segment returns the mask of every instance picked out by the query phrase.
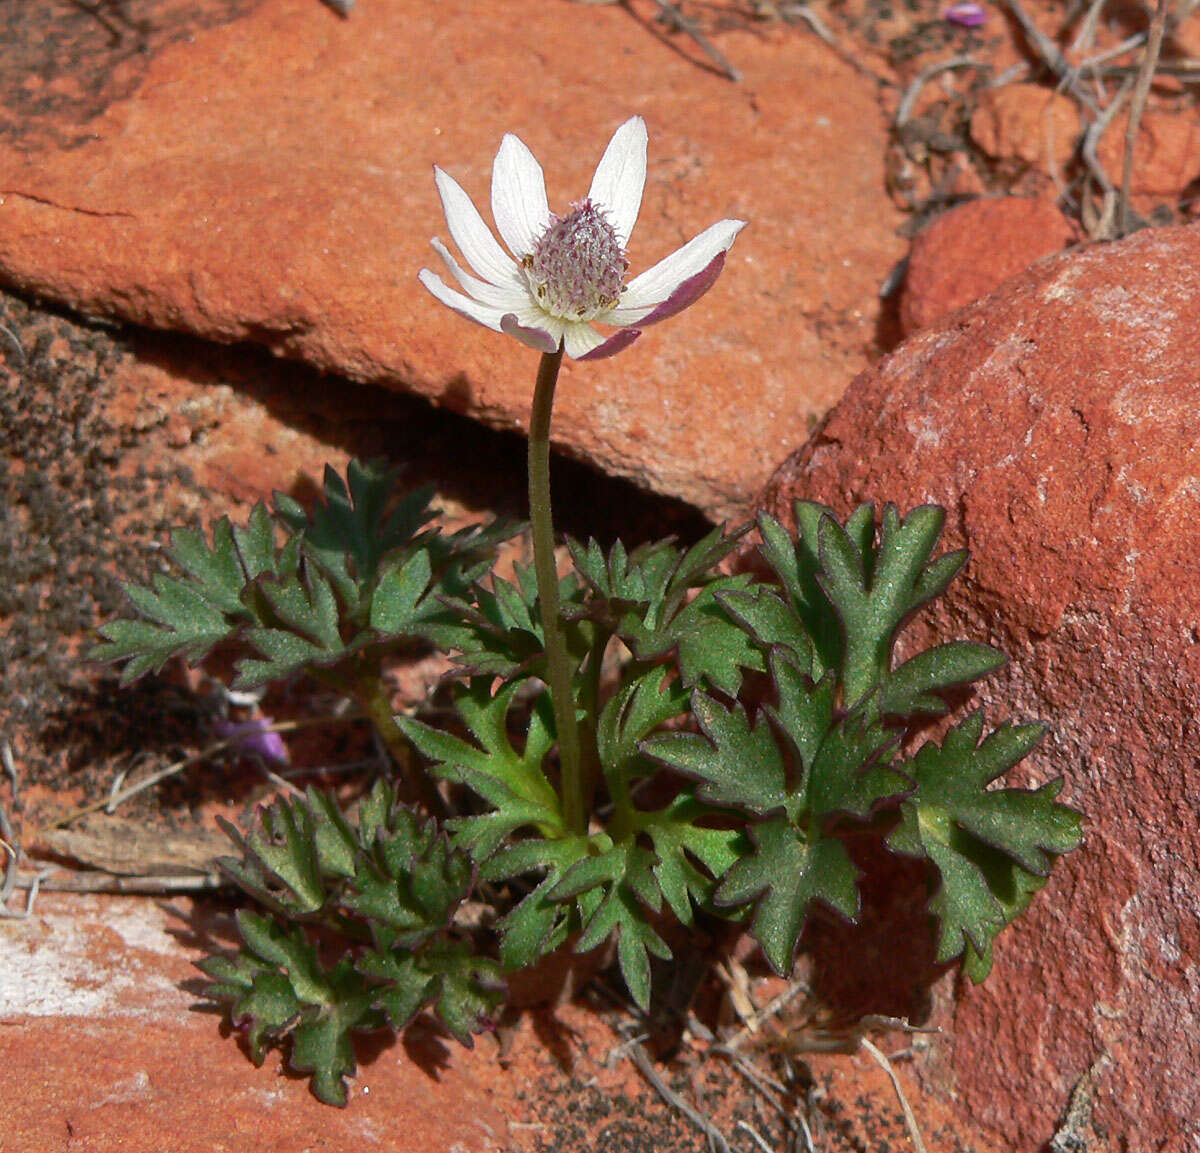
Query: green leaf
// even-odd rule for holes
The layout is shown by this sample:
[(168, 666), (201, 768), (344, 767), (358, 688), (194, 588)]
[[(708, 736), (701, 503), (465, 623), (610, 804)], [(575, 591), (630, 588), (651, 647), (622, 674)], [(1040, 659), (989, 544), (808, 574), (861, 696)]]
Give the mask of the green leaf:
[(263, 573), (279, 572), (284, 559), (276, 554), (270, 517), (264, 505), (256, 505), (245, 528), (234, 528), (227, 517), (213, 525), (211, 546), (201, 532), (183, 527), (174, 531), (164, 555), (185, 574), (183, 578), (155, 574), (150, 589), (128, 583), (122, 587), (141, 619), (108, 621), (97, 630), (103, 641), (90, 651), (91, 660), (127, 662), (122, 672), (122, 683), (129, 683), (149, 671), (159, 671), (170, 657), (178, 656), (195, 665), (217, 645), (232, 639), (256, 619), (255, 611), (242, 600), (245, 586)]
[[(675, 916), (686, 926), (693, 922), (693, 906), (711, 910), (716, 881), (749, 849), (745, 833), (739, 828), (717, 828), (700, 826), (697, 821), (712, 818), (719, 813), (698, 801), (692, 793), (684, 792), (662, 810), (636, 813), (636, 830), (650, 840), (656, 857), (652, 872), (659, 889)], [(707, 872), (701, 871), (692, 864), (692, 858), (700, 862)]]
[(626, 985), (638, 1006), (644, 1010), (649, 1007), (650, 984), (649, 953), (664, 959), (671, 957), (670, 949), (649, 923), (647, 911), (656, 912), (661, 908), (661, 894), (652, 870), (657, 861), (654, 855), (630, 838), (595, 855), (583, 858), (572, 865), (547, 895), (550, 901), (564, 901), (595, 890), (599, 898), (585, 920), (574, 950), (581, 953), (597, 948), (615, 932), (618, 936), (618, 959)]
[(394, 500), (396, 472), (380, 460), (367, 462), (351, 460), (345, 480), (329, 465), (324, 476), (324, 500), (317, 503), (310, 513), (287, 494), (275, 493), (277, 515), (297, 534), (302, 534), (305, 553), (336, 589), (343, 603), (353, 610), (369, 601), (384, 556), (413, 543), (420, 529), (436, 515), (429, 507), (433, 488), (427, 486)]
[(544, 764), (553, 744), (553, 723), (548, 694), (542, 694), (532, 712), (523, 747), (519, 752), (510, 741), (508, 719), (520, 682), (513, 682), (492, 696), (491, 679), (480, 677), (457, 689), (455, 699), (457, 711), (476, 744), (408, 718), (397, 718), (403, 732), (422, 754), (433, 762), (431, 771), (442, 779), (465, 784), (493, 807), (489, 813), (450, 821), (456, 845), (469, 852), (478, 861), (486, 860), (516, 830), (529, 827), (546, 837), (558, 837), (564, 828), (558, 797), (545, 772)]
[[(441, 598), (455, 616), (455, 621), (440, 622), (431, 637), (448, 651), (464, 676), (498, 676), (505, 680), (520, 676), (540, 676), (545, 679), (545, 655), (536, 576), (533, 566), (516, 565), (516, 583), (492, 575), (489, 587), (474, 583), (469, 598)], [(564, 629), (568, 651), (576, 668), (590, 648), (591, 626), (577, 620)], [(558, 595), (566, 617), (580, 601), (584, 590), (573, 573), (561, 578)]]
[(740, 689), (742, 668), (762, 669), (762, 658), (741, 629), (731, 621), (720, 603), (718, 593), (748, 587), (749, 576), (724, 577), (713, 573), (714, 566), (732, 551), (749, 526), (726, 535), (720, 527), (683, 553), (668, 540), (646, 545), (628, 555), (619, 541), (606, 557), (594, 540), (584, 549), (577, 541), (567, 541), (578, 571), (588, 586), (588, 594), (582, 603), (565, 611), (566, 617), (594, 621), (604, 632), (622, 638), (640, 661), (654, 661), (675, 652), (684, 685), (714, 688), (733, 696)]
[(104, 624), (97, 630), (103, 642), (95, 646), (89, 654), (91, 659), (108, 662), (127, 661), (121, 675), (121, 684), (128, 684), (150, 671), (158, 672), (172, 656), (181, 656), (191, 664), (198, 663), (212, 648), (234, 635), (238, 626), (187, 583), (156, 574), (149, 589), (124, 584), (123, 589), (133, 606), (146, 619), (138, 620), (115, 620)]
[(247, 630), (246, 639), (263, 659), (245, 658), (239, 661), (235, 688), (252, 688), (272, 680), (283, 679), (311, 665), (329, 665), (367, 643), (370, 638), (362, 634), (348, 647), (340, 635), (341, 614), (331, 583), (315, 569), (304, 576), (290, 576), (282, 580), (260, 580), (255, 587), (270, 610), (276, 627), (258, 627)]
[[(510, 844), (491, 857), (480, 869), (481, 880), (495, 882), (510, 880), (535, 871), (544, 872), (542, 880), (519, 903), (496, 923), (501, 932), (500, 959), (505, 969), (510, 970), (527, 966), (560, 946), (567, 937), (571, 907), (549, 897), (567, 869), (590, 854), (590, 839), (576, 835), (566, 835), (554, 840), (531, 839)], [(586, 910), (595, 903), (581, 902), (580, 907)]]
[(857, 873), (841, 841), (798, 829), (780, 816), (750, 827), (750, 835), (755, 844), (755, 852), (737, 861), (724, 877), (714, 896), (715, 904), (733, 907), (757, 900), (751, 931), (775, 971), (785, 976), (791, 972), (796, 946), (812, 901), (820, 900), (852, 921), (858, 916)]
[(729, 590), (717, 594), (717, 598), (733, 619), (740, 623), (747, 633), (765, 649), (781, 646), (786, 650), (794, 663), (812, 676), (816, 676), (815, 653), (813, 642), (800, 616), (775, 590), (763, 583), (744, 590)]
[[(355, 830), (338, 807), (332, 796), (310, 786), (306, 791), (305, 801), (313, 826), (313, 842), (316, 852), (318, 865), (323, 876), (330, 878), (348, 878), (354, 876), (358, 865), (360, 846)], [(381, 779), (375, 783), (371, 796), (376, 798), (385, 797), (389, 810), (394, 802), (393, 789)]]
[[(1040, 877), (1023, 870), (1009, 858), (997, 850), (988, 851), (981, 846), (976, 848), (975, 858), (987, 879), (992, 896), (999, 902), (1006, 926), (1014, 921), (1029, 905), (1034, 897), (1047, 883), (1049, 877)], [(990, 973), (993, 962), (992, 950), (977, 951), (968, 938), (965, 948), (962, 963), (964, 973), (976, 984), (982, 983)]]
[(403, 1030), (419, 1012), (429, 1006), (453, 1036), (468, 1048), (473, 1047), (473, 1035), (490, 1026), (496, 1008), (503, 1000), (504, 983), (499, 966), (493, 961), (475, 956), (467, 942), (444, 942), (417, 953), (369, 952), (357, 962), (358, 971), (383, 983), (383, 988), (376, 991), (374, 1005), (384, 1012), (395, 1030)]
[(252, 897), (285, 917), (314, 913), (325, 906), (327, 892), (315, 841), (315, 819), (309, 807), (299, 798), (278, 797), (270, 806), (260, 807), (256, 815), (256, 826), (244, 835), (225, 819), (218, 818), (223, 829), (243, 852), (244, 860), (224, 856), (217, 861), (222, 871)]
[(701, 685), (716, 689), (732, 697), (740, 691), (743, 670), (763, 671), (764, 665), (762, 657), (750, 636), (729, 617), (722, 602), (722, 595), (742, 590), (750, 578), (736, 577), (715, 582), (700, 591), (677, 612), (654, 635), (643, 640), (637, 651), (641, 659), (654, 659), (672, 650), (676, 651), (681, 681), (686, 688)]
[(642, 740), (661, 725), (688, 712), (690, 694), (668, 668), (654, 667), (642, 675), (629, 680), (604, 704), (597, 727), (596, 735), (598, 752), (603, 770), (613, 788), (627, 787), (629, 782), (654, 768), (640, 748)]
[(941, 593), (967, 560), (965, 550), (931, 559), (942, 529), (945, 513), (934, 505), (914, 508), (902, 522), (894, 505), (884, 507), (877, 539), (873, 505), (861, 505), (842, 525), (828, 507), (810, 502), (796, 503), (797, 536), (794, 540), (776, 520), (760, 515), (761, 553), (782, 584), (782, 597), (756, 590), (746, 594), (723, 594), (721, 600), (761, 646), (789, 648), (795, 664), (817, 679), (829, 668), (838, 672), (845, 706), (852, 709), (877, 690), (876, 705), (884, 714), (909, 717), (919, 713), (943, 714), (947, 707), (939, 693), (974, 681), (1003, 664), (1003, 657), (986, 645), (958, 642), (921, 653), (893, 670), (891, 665), (896, 639), (908, 618), (931, 598)]
[(889, 767), (899, 737), (876, 719), (876, 709), (862, 708), (843, 714), (835, 708), (836, 689), (832, 673), (815, 683), (777, 652), (769, 662), (779, 704), (766, 710), (797, 756), (800, 767), (794, 779), (788, 811), (794, 821), (803, 821), (808, 813), (819, 821), (842, 813), (866, 820), (879, 803), (906, 793), (911, 788), (909, 779)]
[(667, 766), (694, 777), (702, 782), (695, 792), (699, 799), (711, 805), (738, 808), (760, 815), (782, 809), (787, 800), (786, 766), (775, 736), (761, 716), (752, 724), (740, 703), (729, 708), (701, 691), (692, 697), (692, 710), (703, 734), (675, 733), (649, 739), (642, 743), (643, 751)]
[(896, 852), (929, 858), (940, 873), (941, 884), (930, 905), (940, 924), (938, 961), (947, 961), (971, 947), (973, 969), (986, 975), (994, 938), (1026, 905), (1047, 875), (1056, 856), (1075, 849), (1081, 841), (1079, 813), (1055, 801), (1062, 783), (1056, 780), (1037, 789), (987, 787), (1024, 758), (1045, 734), (1040, 724), (1003, 725), (981, 740), (983, 716), (977, 711), (949, 731), (941, 746), (929, 741), (904, 768), (915, 780), (918, 790), (901, 805), (901, 820), (887, 841)]
[(767, 514), (761, 512), (757, 522), (761, 538), (759, 552), (780, 581), (786, 602), (799, 624), (791, 631), (805, 634), (811, 639), (813, 650), (812, 677), (819, 678), (826, 670), (840, 668), (843, 645), (841, 626), (818, 580), (820, 569), (815, 529), (824, 515), (832, 515), (832, 510), (809, 502), (797, 502), (795, 507), (797, 522), (797, 538), (793, 538), (781, 524)]
[(372, 1003), (373, 997), (349, 962), (344, 959), (326, 974), (326, 1001), (315, 1012), (307, 1011), (293, 1031), (289, 1067), (298, 1072), (312, 1073), (312, 1088), (315, 1096), (324, 1103), (341, 1107), (347, 1103), (347, 1091), (344, 1078), (353, 1075), (356, 1069), (356, 1060), (351, 1037), (356, 1030), (366, 1031), (378, 1026)]
[(414, 633), (430, 616), (428, 609), (433, 606), (425, 599), (432, 582), (432, 562), (428, 551), (422, 550), (414, 553), (405, 561), (388, 569), (381, 577), (372, 596), (369, 615), (369, 625), (382, 635), (402, 635)]
[(376, 1028), (381, 1021), (372, 1007), (373, 995), (362, 978), (344, 958), (328, 969), (322, 966), (317, 950), (298, 926), (287, 931), (272, 920), (242, 910), (236, 917), (245, 947), (234, 957), (209, 958), (199, 966), (216, 981), (205, 990), (208, 997), (231, 1003), (232, 1022), (245, 1029), (252, 1060), (261, 1065), (268, 1044), (290, 1038), (289, 1068), (312, 1074), (312, 1091), (324, 1103), (342, 1106), (347, 1102), (344, 1077), (356, 1071), (351, 1035), (355, 1030)]
[(894, 504), (884, 507), (878, 547), (865, 547), (829, 515), (822, 516), (818, 530), (821, 587), (839, 616), (844, 640), (841, 670), (847, 706), (857, 704), (889, 674), (892, 649), (899, 630), (912, 613), (943, 589), (966, 561), (965, 550), (931, 561), (944, 521), (944, 511), (936, 506), (915, 507), (902, 522)]
[(949, 709), (944, 699), (936, 694), (947, 689), (971, 683), (997, 670), (1008, 662), (1004, 654), (986, 644), (960, 641), (940, 645), (917, 654), (887, 674), (883, 679), (880, 696), (880, 710), (886, 714), (908, 717), (921, 713), (941, 716)]
[(837, 707), (837, 681), (832, 671), (815, 683), (791, 661), (789, 647), (773, 647), (768, 664), (778, 700), (752, 724), (741, 705), (729, 707), (697, 691), (692, 706), (702, 734), (676, 733), (643, 741), (642, 749), (662, 762), (701, 780), (695, 796), (706, 803), (739, 807), (763, 819), (747, 827), (754, 848), (715, 875), (722, 879), (711, 899), (717, 905), (733, 908), (756, 901), (752, 932), (777, 971), (787, 972), (811, 902), (819, 899), (853, 919), (858, 903), (854, 871), (833, 826), (842, 818), (869, 819), (880, 803), (903, 796), (912, 787), (908, 779), (888, 766), (897, 739), (881, 725), (874, 710), (863, 708), (844, 715)]
[[(213, 542), (210, 548), (203, 534), (191, 529), (179, 528), (172, 533), (168, 556), (192, 578), (192, 587), (202, 591), (205, 598), (218, 610), (236, 617), (245, 613), (239, 596), (247, 578), (238, 551), (235, 546), (231, 521), (226, 517), (218, 521), (213, 527)], [(259, 504), (252, 516), (266, 516), (265, 509)]]
[(474, 866), (465, 854), (452, 850), (446, 837), (432, 821), (422, 824), (412, 812), (401, 807), (392, 815), (390, 831), (378, 831), (374, 842), (360, 863), (348, 892), (341, 898), (344, 908), (366, 919), (379, 939), (385, 926), (387, 945), (414, 949), (437, 932), (449, 928), (455, 909), (467, 897), (474, 880)]

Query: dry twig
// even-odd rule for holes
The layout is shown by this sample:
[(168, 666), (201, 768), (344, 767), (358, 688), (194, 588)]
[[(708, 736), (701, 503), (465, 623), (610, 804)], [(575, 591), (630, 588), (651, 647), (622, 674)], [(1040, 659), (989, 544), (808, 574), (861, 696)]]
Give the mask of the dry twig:
[(899, 103), (895, 118), (895, 128), (900, 129), (909, 119), (920, 93), (929, 80), (942, 73), (950, 70), (967, 67), (978, 67), (978, 61), (972, 55), (961, 55), (931, 64), (921, 71), (907, 87)]
[(1081, 203), (1081, 216), (1091, 239), (1106, 239), (1111, 234), (1116, 208), (1116, 191), (1097, 155), (1097, 148), (1100, 140), (1127, 98), (1133, 84), (1132, 79), (1127, 78), (1108, 106), (1086, 130), (1080, 148), (1080, 155), (1091, 176), (1100, 188), (1102, 206), (1098, 218), (1085, 195)]
[(683, 13), (678, 6), (668, 0), (655, 0), (662, 18), (673, 28), (688, 35), (725, 76), (732, 81), (740, 82), (742, 78), (740, 71), (705, 37), (698, 25)]
[(721, 1153), (731, 1153), (727, 1140), (708, 1118), (701, 1113), (671, 1089), (657, 1072), (641, 1044), (637, 1043), (629, 1047), (628, 1056), (651, 1086), (667, 1104), (679, 1111), (692, 1122)]
[(15, 890), (29, 890), (31, 903), (36, 891), (168, 896), (188, 893), (209, 892), (222, 888), (231, 887), (231, 883), (219, 873), (171, 874), (137, 876), (121, 875), (98, 871), (78, 871), (52, 867), (33, 873), (21, 873), (16, 876)]
[(865, 1036), (860, 1038), (860, 1044), (881, 1066), (890, 1079), (900, 1103), (914, 1146), (916, 1153), (927, 1153), (917, 1122), (899, 1079), (888, 1058)]
[(1150, 88), (1158, 62), (1165, 30), (1168, 5), (1167, 0), (1158, 0), (1149, 31), (1149, 39), (1134, 89), (1126, 134), (1118, 215), (1118, 236), (1124, 236), (1130, 231), (1129, 199), (1136, 141)]

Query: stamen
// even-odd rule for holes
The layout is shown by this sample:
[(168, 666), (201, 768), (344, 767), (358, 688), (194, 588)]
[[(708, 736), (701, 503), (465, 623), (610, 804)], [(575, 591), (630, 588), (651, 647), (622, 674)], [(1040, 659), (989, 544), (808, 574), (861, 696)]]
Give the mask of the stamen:
[(623, 290), (624, 277), (629, 265), (614, 230), (601, 209), (587, 199), (574, 205), (566, 216), (555, 217), (521, 264), (531, 291), (550, 315), (569, 320), (590, 320), (616, 305)]

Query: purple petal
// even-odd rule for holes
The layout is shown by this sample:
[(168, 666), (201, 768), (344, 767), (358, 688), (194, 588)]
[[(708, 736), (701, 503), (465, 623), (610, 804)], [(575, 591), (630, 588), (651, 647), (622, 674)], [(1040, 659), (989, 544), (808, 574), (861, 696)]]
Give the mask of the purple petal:
[(966, 28), (977, 28), (986, 22), (986, 12), (979, 4), (964, 0), (964, 2), (955, 3), (944, 12), (943, 17), (946, 21)]
[(667, 299), (637, 323), (644, 325), (653, 324), (677, 315), (701, 298), (714, 284), (723, 270), (726, 254), (720, 251), (704, 269), (680, 283)]
[(615, 333), (589, 352), (577, 358), (580, 361), (593, 360), (605, 358), (615, 355), (631, 345), (641, 334), (641, 330), (633, 328), (624, 328)]
[(550, 353), (557, 351), (560, 342), (551, 333), (542, 328), (522, 326), (515, 313), (506, 313), (501, 319), (500, 323), (502, 332), (541, 352)]
[(258, 757), (269, 764), (286, 765), (290, 763), (289, 752), (280, 734), (270, 729), (274, 719), (264, 716), (245, 722), (237, 722), (219, 719), (214, 727), (220, 739), (234, 740), (234, 750), (244, 755)]

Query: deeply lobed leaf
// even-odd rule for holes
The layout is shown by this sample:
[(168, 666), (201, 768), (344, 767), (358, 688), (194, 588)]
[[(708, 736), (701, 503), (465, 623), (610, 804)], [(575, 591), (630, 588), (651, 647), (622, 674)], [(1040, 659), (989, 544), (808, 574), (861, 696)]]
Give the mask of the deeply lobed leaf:
[(1056, 801), (1062, 781), (1053, 781), (1037, 789), (988, 788), (1026, 756), (1045, 734), (1041, 724), (1004, 725), (982, 738), (983, 714), (977, 711), (949, 731), (941, 745), (926, 743), (905, 767), (915, 780), (917, 790), (901, 804), (901, 820), (887, 841), (894, 851), (930, 859), (942, 881), (930, 904), (940, 923), (938, 959), (945, 962), (967, 950), (971, 975), (981, 981), (990, 968), (992, 943), (999, 932), (1021, 912), (1044, 882), (1056, 857), (1079, 846), (1081, 819), (1076, 811)]
[(232, 1022), (244, 1029), (252, 1060), (261, 1065), (268, 1045), (290, 1039), (290, 1068), (312, 1074), (313, 1093), (325, 1103), (344, 1107), (347, 1098), (345, 1078), (357, 1068), (350, 1035), (356, 1031), (378, 1028), (383, 1018), (372, 1006), (375, 997), (345, 958), (326, 968), (298, 925), (286, 930), (273, 920), (242, 910), (236, 916), (244, 946), (234, 958), (216, 957), (200, 962), (199, 967), (215, 981), (206, 988), (206, 996), (229, 1003)]
[(242, 596), (247, 585), (263, 574), (285, 571), (289, 558), (274, 549), (272, 523), (264, 505), (256, 505), (245, 527), (236, 528), (224, 517), (213, 526), (211, 546), (195, 529), (176, 529), (164, 553), (184, 573), (183, 578), (155, 574), (149, 589), (128, 583), (122, 588), (141, 619), (108, 621), (98, 630), (101, 641), (90, 652), (91, 659), (109, 662), (125, 662), (121, 678), (123, 684), (131, 682), (147, 672), (157, 672), (175, 655), (197, 664), (217, 645), (233, 639), (257, 618)]

